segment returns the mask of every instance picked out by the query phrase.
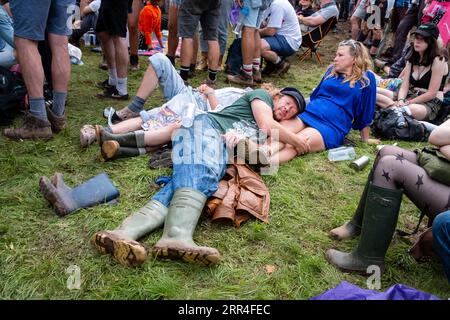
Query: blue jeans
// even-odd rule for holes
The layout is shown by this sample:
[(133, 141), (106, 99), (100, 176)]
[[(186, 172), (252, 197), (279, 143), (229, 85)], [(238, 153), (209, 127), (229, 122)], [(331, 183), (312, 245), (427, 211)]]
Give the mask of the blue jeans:
[[(233, 0), (221, 0), (220, 9), (219, 8), (220, 14), (220, 18), (218, 25), (218, 38), (220, 50), (220, 55), (224, 56), (227, 46), (228, 29), (228, 25), (230, 21), (230, 14), (233, 2)], [(203, 39), (202, 35), (202, 31), (200, 27), (199, 33), (200, 33), (199, 39), (200, 37), (200, 44), (201, 52), (204, 53), (208, 52), (208, 45), (207, 41)]]
[(449, 284), (450, 282), (450, 210), (445, 212), (441, 213), (435, 218), (432, 226), (433, 240), (433, 248), (440, 258), (443, 264), (445, 273), (446, 273)]
[(189, 188), (194, 189), (205, 194), (208, 198), (217, 190), (220, 179), (224, 176), (227, 164), (228, 155), (226, 148), (219, 131), (214, 125), (212, 121), (207, 114), (196, 116), (193, 126), (189, 128), (181, 127), (176, 133), (172, 139), (173, 149), (172, 153), (173, 169), (172, 180), (157, 193), (151, 199), (158, 201), (168, 208), (173, 195), (176, 190), (180, 188)]
[(3, 6), (0, 6), (0, 38), (4, 40), (10, 47), (15, 48), (14, 37), (14, 31), (12, 21), (8, 14), (7, 13), (4, 9)]
[[(207, 111), (208, 107), (206, 101), (203, 99), (198, 91), (185, 85), (183, 80), (180, 76), (167, 57), (161, 53), (156, 53), (148, 59), (155, 71), (160, 86), (163, 92), (164, 99), (168, 102), (163, 106), (166, 106), (179, 115), (181, 115), (185, 106), (188, 102), (193, 102), (197, 105), (197, 110), (196, 114)], [(146, 122), (159, 111), (158, 107), (158, 111), (154, 109), (147, 111), (141, 111), (140, 115), (143, 121)]]

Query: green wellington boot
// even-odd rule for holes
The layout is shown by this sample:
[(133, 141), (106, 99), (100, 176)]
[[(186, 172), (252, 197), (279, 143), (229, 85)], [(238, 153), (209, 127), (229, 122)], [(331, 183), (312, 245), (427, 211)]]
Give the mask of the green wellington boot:
[(385, 268), (384, 261), (385, 255), (393, 236), (396, 226), (402, 198), (403, 190), (393, 190), (375, 186), (370, 182), (368, 189), (368, 193), (365, 208), (361, 234), (357, 248), (350, 253), (346, 253), (332, 249), (326, 251), (326, 257), (329, 262), (344, 271), (367, 274), (367, 267), (374, 265), (379, 266), (382, 274)]
[(121, 147), (128, 147), (141, 148), (145, 147), (145, 143), (144, 139), (145, 133), (143, 130), (139, 130), (127, 133), (121, 134), (115, 134), (107, 132), (102, 126), (96, 124), (95, 128), (97, 141), (101, 147), (104, 142), (109, 140), (113, 140), (118, 142)]
[(168, 211), (167, 207), (155, 200), (150, 200), (146, 205), (125, 219), (117, 229), (111, 231), (107, 230), (98, 232), (91, 237), (91, 242), (100, 252), (110, 254), (121, 264), (127, 266), (137, 266), (143, 263), (148, 258), (148, 249), (142, 244), (136, 241), (143, 236), (162, 226)]
[(341, 226), (331, 230), (329, 233), (330, 237), (336, 240), (343, 240), (351, 238), (360, 235), (363, 218), (364, 210), (366, 202), (367, 194), (369, 185), (372, 181), (373, 177), (373, 167), (370, 172), (362, 194), (357, 208), (354, 213), (352, 219)]
[(204, 194), (196, 190), (188, 188), (182, 188), (176, 190), (173, 196), (165, 223), (163, 235), (153, 248), (153, 253), (156, 257), (164, 259), (182, 260), (191, 263), (198, 263), (207, 266), (216, 264), (220, 258), (219, 252), (215, 248), (197, 246), (194, 242), (192, 237), (207, 198)]
[(112, 160), (120, 158), (133, 157), (148, 153), (146, 148), (128, 147), (122, 147), (117, 141), (113, 140), (109, 140), (102, 143), (101, 152), (102, 157), (105, 161)]

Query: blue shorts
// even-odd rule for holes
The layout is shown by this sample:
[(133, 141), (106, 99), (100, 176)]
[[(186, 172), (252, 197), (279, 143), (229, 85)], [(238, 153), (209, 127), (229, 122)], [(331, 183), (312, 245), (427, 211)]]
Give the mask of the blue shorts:
[(75, 4), (75, 0), (15, 0), (10, 2), (11, 9), (14, 17), (14, 34), (19, 37), (35, 41), (41, 41), (45, 39), (45, 32), (63, 36), (70, 36), (72, 32), (72, 22), (71, 15), (75, 14), (70, 6)]
[(278, 35), (273, 35), (275, 36), (266, 37), (262, 38), (269, 44), (271, 50), (278, 54), (280, 56), (286, 57), (291, 55), (295, 53), (296, 51), (290, 47), (284, 36)]

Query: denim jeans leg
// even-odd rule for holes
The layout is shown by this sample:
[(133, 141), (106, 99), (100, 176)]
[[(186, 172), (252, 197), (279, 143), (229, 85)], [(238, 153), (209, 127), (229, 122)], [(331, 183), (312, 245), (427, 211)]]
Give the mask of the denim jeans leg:
[(433, 246), (435, 251), (440, 258), (444, 266), (444, 270), (447, 276), (448, 281), (450, 284), (450, 210), (445, 212), (441, 213), (435, 218), (432, 228), (433, 236)]
[(11, 19), (2, 6), (0, 6), (0, 38), (1, 38), (8, 44), (13, 48), (15, 48), (14, 39), (14, 31)]
[(172, 158), (174, 163), (173, 170), (173, 187), (174, 191), (180, 188), (191, 188), (203, 193), (208, 197), (212, 195), (217, 190), (220, 179), (224, 176), (228, 158), (226, 148), (218, 130), (213, 126), (212, 121), (207, 115), (200, 115), (195, 118), (194, 125), (189, 128), (180, 128), (173, 140), (173, 151)]
[(149, 61), (152, 65), (156, 73), (158, 80), (160, 86), (161, 86), (165, 100), (167, 101), (183, 91), (186, 87), (183, 80), (180, 76), (177, 71), (173, 66), (170, 61), (163, 53), (157, 53), (149, 58)]
[(168, 208), (172, 199), (174, 191), (173, 186), (173, 179), (172, 179), (152, 197), (152, 200), (154, 200), (158, 201)]

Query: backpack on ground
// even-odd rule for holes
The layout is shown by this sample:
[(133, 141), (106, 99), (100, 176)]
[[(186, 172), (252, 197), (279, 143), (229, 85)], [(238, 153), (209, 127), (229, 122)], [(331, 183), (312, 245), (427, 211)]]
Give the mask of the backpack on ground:
[(0, 125), (4, 126), (12, 123), (14, 116), (23, 108), (26, 94), (27, 92), (24, 81), (20, 75), (0, 66)]
[(242, 62), (241, 43), (241, 39), (239, 38), (235, 38), (232, 43), (228, 49), (226, 62), (225, 63), (225, 71), (227, 74), (236, 75), (240, 73)]
[(417, 141), (426, 141), (429, 135), (424, 125), (407, 114), (395, 108), (378, 109), (375, 113), (372, 129), (374, 135), (383, 139), (394, 140)]

